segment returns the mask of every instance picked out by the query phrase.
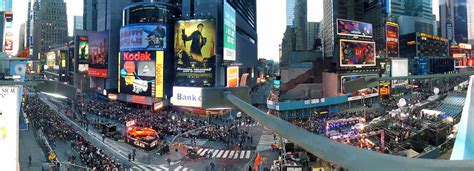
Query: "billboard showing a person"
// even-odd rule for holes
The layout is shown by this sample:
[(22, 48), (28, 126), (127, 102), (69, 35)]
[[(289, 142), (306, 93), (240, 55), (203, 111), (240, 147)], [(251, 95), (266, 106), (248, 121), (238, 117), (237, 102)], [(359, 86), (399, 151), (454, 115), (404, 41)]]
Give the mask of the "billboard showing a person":
[(375, 42), (349, 40), (341, 39), (340, 42), (340, 66), (344, 67), (371, 66), (375, 66), (376, 64), (375, 51)]
[(174, 45), (175, 53), (176, 72), (175, 85), (180, 86), (205, 87), (210, 87), (214, 86), (214, 80), (216, 56), (215, 52), (216, 44), (216, 32), (214, 19), (194, 19), (192, 20), (185, 20), (177, 21), (175, 27)]
[(108, 31), (103, 31), (105, 32), (99, 32), (89, 35), (89, 57), (88, 62), (89, 60), (88, 76), (93, 77), (108, 78)]
[(396, 23), (391, 22), (387, 22), (386, 27), (386, 51), (387, 57), (395, 57), (395, 58), (399, 57), (399, 37), (398, 24)]
[(162, 50), (166, 49), (166, 26), (158, 24), (136, 24), (132, 25), (124, 26), (120, 29), (120, 51), (133, 50)]
[(373, 36), (373, 30), (372, 25), (373, 24), (356, 21), (340, 19), (337, 19), (337, 33), (338, 35), (351, 36), (363, 37), (372, 38)]
[(89, 44), (88, 37), (84, 36), (79, 36), (79, 44), (78, 51), (79, 55), (78, 56), (79, 64), (86, 64), (88, 63), (89, 53)]

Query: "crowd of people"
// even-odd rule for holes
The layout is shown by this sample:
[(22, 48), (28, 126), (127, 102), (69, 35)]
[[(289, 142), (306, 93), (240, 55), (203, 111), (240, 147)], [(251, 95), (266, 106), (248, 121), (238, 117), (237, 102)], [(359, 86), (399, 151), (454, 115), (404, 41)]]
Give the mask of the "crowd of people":
[[(33, 124), (34, 128), (42, 130), (47, 138), (50, 144), (54, 146), (56, 141), (62, 141), (66, 143), (71, 143), (71, 146), (76, 148), (79, 152), (79, 157), (82, 163), (86, 165), (89, 168), (96, 170), (111, 170), (115, 168), (119, 168), (121, 163), (114, 161), (101, 150), (94, 146), (86, 140), (77, 132), (69, 125), (57, 114), (47, 105), (36, 96), (28, 96), (26, 104), (24, 110), (27, 115), (30, 119), (32, 124)], [(75, 163), (75, 161), (71, 161), (71, 157), (69, 163)], [(72, 159), (76, 159), (73, 156)]]

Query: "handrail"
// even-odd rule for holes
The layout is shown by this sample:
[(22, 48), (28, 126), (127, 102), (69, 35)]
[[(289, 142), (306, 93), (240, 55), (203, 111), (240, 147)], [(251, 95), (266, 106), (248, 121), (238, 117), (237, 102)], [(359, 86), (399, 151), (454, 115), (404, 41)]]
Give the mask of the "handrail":
[(474, 93), (472, 87), (474, 76), (470, 76), (469, 84), (461, 118), (459, 124), (458, 131), (450, 159), (453, 160), (464, 160), (462, 159), (470, 160), (474, 159), (474, 151), (471, 147), (474, 142), (474, 140), (471, 134), (474, 129), (474, 123), (471, 122), (474, 117), (474, 112), (470, 109), (474, 109), (474, 105), (471, 100), (472, 97), (474, 97), (473, 94)]
[(442, 171), (449, 170), (470, 171), (474, 170), (474, 162), (471, 161), (457, 160), (452, 161), (448, 160), (436, 160), (409, 158), (385, 154), (362, 149), (352, 146), (332, 141), (325, 137), (311, 133), (304, 129), (272, 115), (267, 114), (254, 107), (228, 92), (226, 92), (225, 97), (238, 108), (265, 126), (271, 129), (290, 141), (293, 142), (307, 151), (323, 159), (339, 165), (352, 171), (382, 170), (387, 171), (413, 170), (420, 171)]

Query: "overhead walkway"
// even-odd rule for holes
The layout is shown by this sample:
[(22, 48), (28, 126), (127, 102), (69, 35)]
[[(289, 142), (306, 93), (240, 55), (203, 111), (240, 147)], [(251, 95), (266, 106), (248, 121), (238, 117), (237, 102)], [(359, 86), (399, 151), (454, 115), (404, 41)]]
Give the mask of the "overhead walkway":
[(458, 132), (456, 138), (451, 157), (451, 160), (474, 160), (474, 101), (472, 100), (474, 92), (472, 88), (473, 80), (474, 76), (471, 76), (468, 87), (467, 94), (461, 117), (458, 128)]

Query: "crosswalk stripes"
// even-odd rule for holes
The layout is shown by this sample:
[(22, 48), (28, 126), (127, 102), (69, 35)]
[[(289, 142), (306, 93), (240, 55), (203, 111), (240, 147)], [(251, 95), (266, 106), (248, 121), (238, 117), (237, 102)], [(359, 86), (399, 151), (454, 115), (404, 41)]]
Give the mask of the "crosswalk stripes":
[(214, 149), (200, 148), (199, 150), (198, 148), (197, 154), (201, 156), (205, 156), (210, 153), (212, 158), (233, 159), (249, 159), (251, 155), (251, 150), (224, 150)]
[[(197, 146), (202, 146), (207, 143), (207, 140), (205, 140), (197, 139), (195, 144)], [(188, 139), (184, 141), (183, 140), (183, 144), (190, 145), (192, 144), (193, 146), (194, 144), (191, 143), (191, 141), (192, 140)]]
[(272, 132), (270, 131), (263, 131), (262, 135), (261, 136), (257, 147), (257, 151), (261, 151), (270, 150), (273, 143), (278, 143), (280, 138), (279, 136), (276, 136), (276, 140), (275, 141), (274, 136)]
[(192, 171), (193, 169), (188, 168), (181, 165), (180, 165), (173, 169), (174, 168), (168, 168), (167, 165), (136, 165), (131, 168), (132, 171)]
[(241, 122), (240, 127), (255, 127), (261, 125), (257, 122), (249, 124), (242, 123)]

